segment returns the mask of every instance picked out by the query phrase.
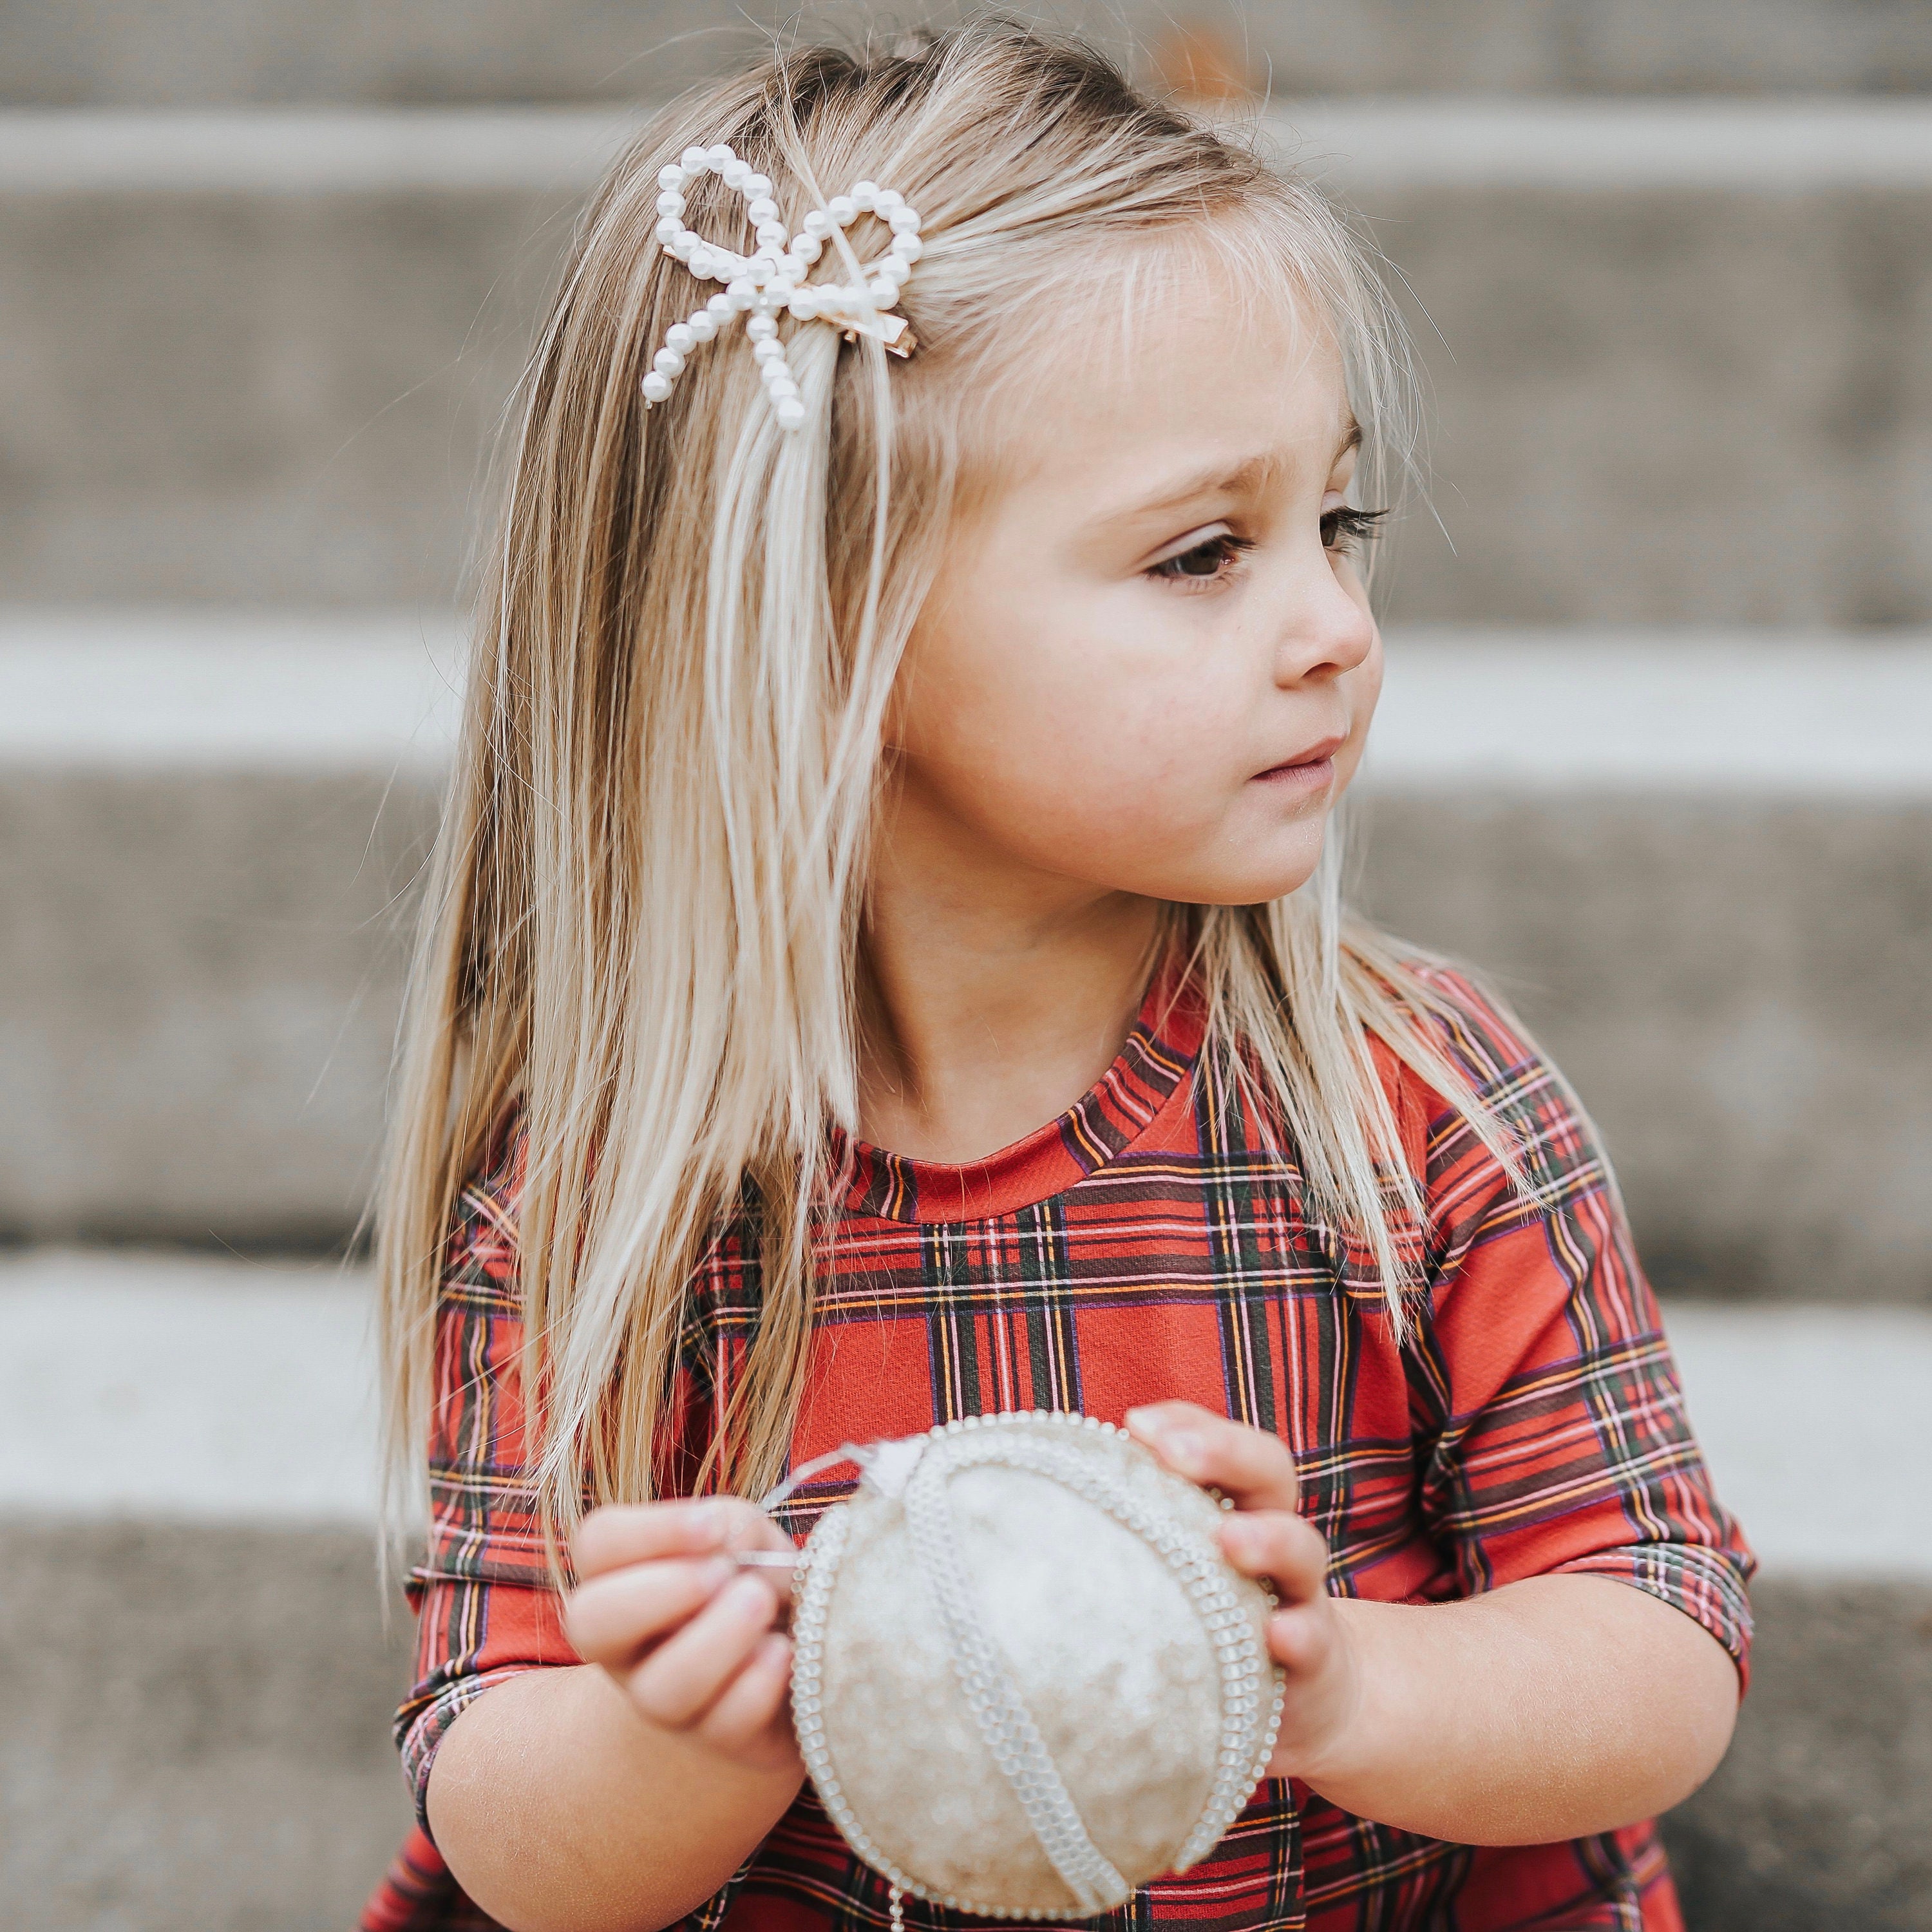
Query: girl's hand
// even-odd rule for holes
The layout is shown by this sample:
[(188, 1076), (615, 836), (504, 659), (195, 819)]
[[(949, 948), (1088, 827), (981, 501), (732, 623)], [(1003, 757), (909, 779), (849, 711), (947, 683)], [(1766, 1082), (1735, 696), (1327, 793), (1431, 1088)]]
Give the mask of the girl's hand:
[(1328, 1552), (1321, 1534), (1296, 1514), (1299, 1484), (1292, 1451), (1277, 1436), (1175, 1400), (1131, 1409), (1124, 1420), (1128, 1432), (1177, 1473), (1231, 1497), (1236, 1507), (1221, 1526), (1222, 1550), (1237, 1570), (1271, 1585), (1280, 1601), (1268, 1623), (1268, 1650), (1287, 1672), (1286, 1701), (1268, 1775), (1312, 1779), (1340, 1747), (1361, 1702), (1359, 1666), (1346, 1623), (1324, 1586)]
[(792, 1645), (776, 1627), (787, 1598), (784, 1571), (738, 1568), (728, 1552), (738, 1550), (792, 1550), (789, 1540), (750, 1502), (734, 1497), (598, 1508), (585, 1518), (572, 1541), (578, 1585), (566, 1601), (566, 1631), (580, 1658), (602, 1666), (650, 1724), (693, 1736), (728, 1760), (753, 1770), (801, 1769), (788, 1708)]

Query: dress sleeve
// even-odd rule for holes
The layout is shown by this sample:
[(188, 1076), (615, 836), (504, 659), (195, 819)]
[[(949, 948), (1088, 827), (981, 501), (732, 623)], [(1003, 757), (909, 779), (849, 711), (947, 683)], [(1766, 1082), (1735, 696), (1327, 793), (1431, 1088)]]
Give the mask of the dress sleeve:
[(459, 1197), (435, 1314), (434, 1403), (428, 1454), (431, 1526), (425, 1557), (407, 1586), (418, 1622), (416, 1683), (396, 1715), (396, 1737), (419, 1820), (427, 1831), (426, 1793), (436, 1749), (461, 1711), (493, 1686), (528, 1670), (580, 1662), (562, 1632), (561, 1600), (550, 1574), (526, 1468), (521, 1355), (523, 1326), (516, 1279), (516, 1218), (524, 1143), (518, 1133), (503, 1144)]
[(1533, 1575), (1570, 1572), (1602, 1576), (1653, 1594), (1703, 1625), (1747, 1671), (1752, 1621), (1745, 1586), (1756, 1564), (1737, 1525), (1719, 1502), (1690, 1426), (1656, 1301), (1637, 1260), (1620, 1198), (1594, 1133), (1561, 1078), (1475, 988), (1456, 975), (1430, 975), (1448, 1008), (1446, 1046), (1486, 1100), (1521, 1137), (1534, 1198), (1528, 1198), (1451, 1109), (1415, 1081), (1402, 1097), (1431, 1212), (1429, 1301), (1413, 1348), (1418, 1399), (1428, 1414), (1433, 1442), (1423, 1472), (1423, 1508), (1433, 1534), (1453, 1563), (1458, 1593), (1468, 1595)]

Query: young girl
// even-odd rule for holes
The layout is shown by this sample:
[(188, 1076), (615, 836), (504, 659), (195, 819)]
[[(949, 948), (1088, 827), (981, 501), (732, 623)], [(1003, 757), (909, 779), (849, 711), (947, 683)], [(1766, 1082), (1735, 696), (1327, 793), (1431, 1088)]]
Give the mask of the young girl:
[(1748, 1639), (1747, 1552), (1712, 1495), (1603, 1156), (1561, 1078), (1468, 981), (1342, 916), (1334, 812), (1360, 758), (1382, 672), (1360, 559), (1390, 490), (1402, 364), (1362, 254), (1312, 191), (1132, 91), (1096, 58), (994, 26), (862, 60), (821, 51), (781, 58), (660, 118), (597, 196), (535, 356), (430, 908), (382, 1238), (394, 1420), (406, 1457), (428, 1434), (434, 1532), (416, 1582), (422, 1670), (398, 1730), (422, 1822), (364, 1923), (584, 1932), (884, 1927), (890, 1900), (801, 1783), (780, 1592), (728, 1552), (803, 1534), (854, 1472), (809, 1484), (778, 1527), (745, 1498), (826, 1449), (1006, 1408), (1076, 1410), (1125, 1424), (1176, 1471), (1232, 1496), (1226, 1554), (1280, 1594), (1269, 1636), (1288, 1692), (1270, 1772), (1214, 1853), (1136, 1894), (1122, 1925), (1670, 1928), (1680, 1922), (1650, 1817), (1708, 1775), (1728, 1740)]

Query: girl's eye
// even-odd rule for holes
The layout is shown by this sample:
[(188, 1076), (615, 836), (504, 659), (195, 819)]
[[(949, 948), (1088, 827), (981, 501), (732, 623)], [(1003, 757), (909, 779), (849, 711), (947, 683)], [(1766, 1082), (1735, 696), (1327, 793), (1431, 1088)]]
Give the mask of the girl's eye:
[(1373, 535), (1379, 523), (1388, 513), (1384, 509), (1365, 510), (1344, 505), (1324, 514), (1320, 520), (1324, 548), (1343, 555), (1352, 552), (1357, 544)]
[(1162, 580), (1192, 584), (1215, 581), (1229, 572), (1242, 552), (1252, 548), (1253, 540), (1223, 531), (1151, 567), (1148, 574)]

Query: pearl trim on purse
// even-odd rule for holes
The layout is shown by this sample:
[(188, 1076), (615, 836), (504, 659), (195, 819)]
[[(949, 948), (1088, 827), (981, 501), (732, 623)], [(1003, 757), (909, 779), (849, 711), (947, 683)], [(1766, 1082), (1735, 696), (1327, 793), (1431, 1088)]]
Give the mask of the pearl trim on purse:
[[(1283, 1708), (1285, 1677), (1260, 1646), (1231, 1588), (1220, 1552), (1166, 1516), (1143, 1504), (1088, 1457), (1072, 1453), (1064, 1432), (1085, 1430), (1124, 1436), (1112, 1425), (1075, 1414), (1034, 1411), (962, 1418), (917, 1438), (855, 1451), (849, 1446), (800, 1470), (774, 1498), (817, 1468), (850, 1456), (866, 1472), (861, 1480), (902, 1497), (916, 1558), (940, 1609), (957, 1681), (974, 1720), (1049, 1861), (1089, 1917), (1124, 1904), (1132, 1889), (1090, 1840), (1012, 1677), (983, 1629), (962, 1570), (944, 1490), (952, 1475), (971, 1467), (998, 1466), (1045, 1475), (1098, 1507), (1144, 1540), (1165, 1562), (1205, 1628), (1221, 1679), (1221, 1736), (1216, 1777), (1202, 1815), (1186, 1836), (1172, 1868), (1184, 1871), (1220, 1843), (1268, 1768)], [(939, 1899), (877, 1847), (844, 1798), (824, 1736), (822, 1669), (826, 1615), (850, 1526), (846, 1513), (836, 1508), (821, 1517), (794, 1570), (794, 1714), (800, 1751), (821, 1802), (854, 1850), (890, 1882), (894, 1923), (902, 1922), (898, 1900), (905, 1893), (978, 1916), (1040, 1918), (1060, 1916), (1040, 1910), (1020, 1913), (955, 1895)]]

